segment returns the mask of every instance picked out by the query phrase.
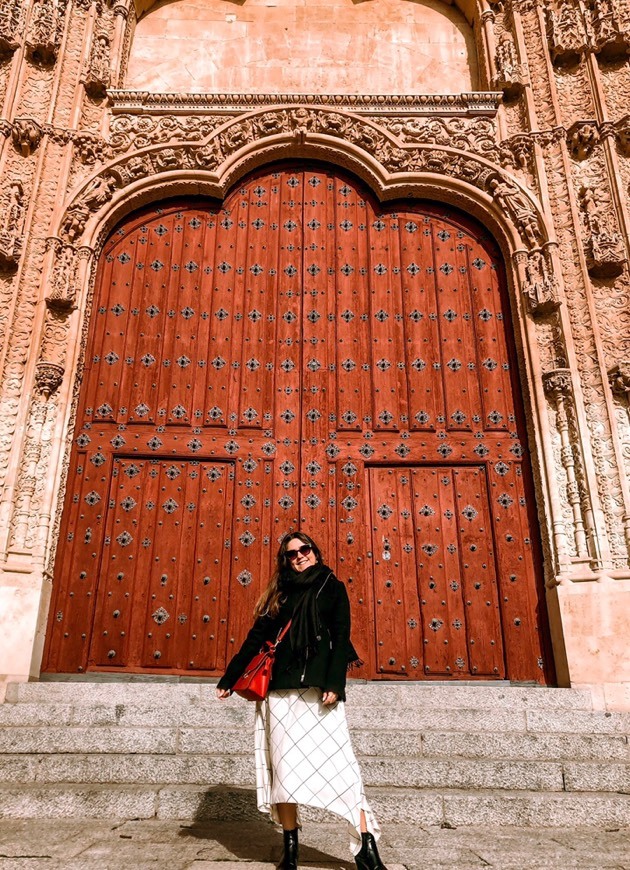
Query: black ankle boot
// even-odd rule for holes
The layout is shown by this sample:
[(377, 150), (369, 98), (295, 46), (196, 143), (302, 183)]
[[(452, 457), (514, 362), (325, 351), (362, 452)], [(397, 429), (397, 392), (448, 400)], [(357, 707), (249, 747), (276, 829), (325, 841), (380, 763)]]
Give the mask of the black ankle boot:
[(298, 870), (298, 829), (283, 830), (284, 842), (284, 854), (277, 866), (277, 870)]
[(361, 833), (362, 843), (362, 847), (359, 853), (355, 857), (355, 859), (358, 870), (387, 870), (380, 858), (374, 838), (371, 833)]

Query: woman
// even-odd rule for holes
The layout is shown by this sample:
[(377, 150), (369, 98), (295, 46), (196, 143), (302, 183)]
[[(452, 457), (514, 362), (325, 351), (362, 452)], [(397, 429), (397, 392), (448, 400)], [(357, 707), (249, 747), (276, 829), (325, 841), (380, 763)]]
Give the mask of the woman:
[(217, 687), (217, 698), (228, 698), (234, 684), (266, 640), (275, 640), (290, 619), (291, 627), (278, 646), (267, 699), (256, 707), (255, 746), (258, 808), (283, 826), (285, 852), (277, 870), (297, 869), (299, 816), (298, 803), (327, 809), (348, 819), (352, 850), (359, 870), (386, 870), (379, 857), (375, 841), (381, 831), (365, 797), (359, 769), (350, 742), (344, 707), (347, 666), (359, 661), (350, 641), (350, 606), (345, 586), (323, 562), (319, 548), (308, 535), (300, 532), (285, 535), (280, 544), (275, 571), (254, 612), (255, 622), (239, 651), (230, 662)]

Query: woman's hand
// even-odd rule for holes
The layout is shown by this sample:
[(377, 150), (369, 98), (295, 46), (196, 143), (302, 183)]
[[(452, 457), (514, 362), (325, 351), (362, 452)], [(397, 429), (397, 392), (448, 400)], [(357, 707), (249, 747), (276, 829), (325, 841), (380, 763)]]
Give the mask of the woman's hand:
[(337, 703), (339, 699), (338, 694), (332, 691), (324, 691), (322, 697), (322, 703), (326, 706), (331, 706)]
[(216, 691), (216, 697), (221, 700), (225, 699), (230, 697), (231, 693), (232, 692), (228, 689), (221, 689), (217, 688)]

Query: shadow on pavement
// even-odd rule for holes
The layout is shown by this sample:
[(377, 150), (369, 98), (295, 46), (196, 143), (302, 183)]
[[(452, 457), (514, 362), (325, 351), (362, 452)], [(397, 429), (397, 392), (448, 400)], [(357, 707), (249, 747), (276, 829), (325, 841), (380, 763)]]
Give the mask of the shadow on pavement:
[[(274, 863), (280, 860), (283, 844), (282, 833), (269, 819), (258, 812), (255, 792), (248, 789), (223, 788), (219, 787), (208, 789), (198, 807), (191, 825), (182, 825), (179, 837), (189, 837), (218, 843), (234, 857), (242, 860)], [(300, 841), (300, 862), (318, 866), (323, 870), (351, 870), (354, 865)]]

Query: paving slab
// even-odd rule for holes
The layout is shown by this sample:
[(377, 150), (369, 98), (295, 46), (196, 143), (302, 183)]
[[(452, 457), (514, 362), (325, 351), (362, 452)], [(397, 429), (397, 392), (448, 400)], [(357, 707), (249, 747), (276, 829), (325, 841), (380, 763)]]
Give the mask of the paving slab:
[[(184, 824), (173, 821), (145, 820), (62, 820), (46, 821), (0, 820), (0, 870), (43, 868), (53, 870), (165, 870), (230, 870), (273, 870), (281, 853), (282, 835), (265, 817), (249, 822), (216, 822)], [(389, 870), (478, 870), (483, 867), (498, 870), (527, 870), (531, 868), (572, 868), (579, 870), (630, 870), (630, 829), (563, 828), (525, 829), (515, 827), (499, 830), (492, 826), (472, 828), (443, 828), (439, 826), (395, 824), (385, 827), (379, 848)], [(305, 823), (301, 838), (301, 870), (352, 870), (355, 866), (348, 849), (347, 825), (336, 820), (322, 823)]]

